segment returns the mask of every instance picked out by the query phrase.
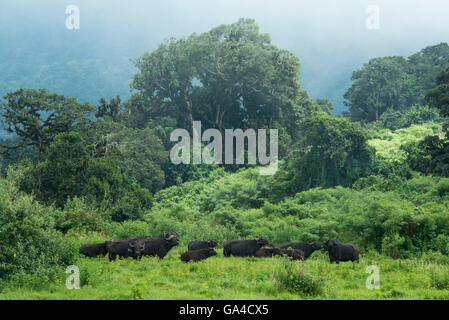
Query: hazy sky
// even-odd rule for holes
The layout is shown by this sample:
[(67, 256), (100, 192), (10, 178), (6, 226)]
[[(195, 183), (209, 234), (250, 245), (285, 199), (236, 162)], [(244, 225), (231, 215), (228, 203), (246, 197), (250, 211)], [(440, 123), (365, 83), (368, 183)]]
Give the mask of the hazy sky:
[[(329, 97), (341, 109), (341, 97), (348, 85), (352, 71), (373, 57), (392, 55), (408, 56), (427, 46), (449, 41), (449, 0), (443, 0), (313, 0), (308, 1), (294, 0), (158, 0), (51, 0), (1, 0), (0, 21), (0, 33), (3, 39), (15, 39), (15, 43), (26, 42), (34, 56), (50, 54), (54, 51), (69, 56), (103, 58), (126, 58), (135, 57), (153, 49), (165, 38), (187, 36), (194, 32), (200, 33), (220, 24), (233, 22), (242, 17), (254, 18), (263, 32), (269, 33), (274, 44), (294, 52), (301, 61), (301, 84), (314, 98)], [(65, 8), (72, 3), (80, 8), (81, 30), (66, 30), (65, 25)], [(368, 30), (364, 24), (368, 16), (365, 9), (370, 5), (379, 6), (380, 30)], [(6, 43), (0, 43), (0, 51), (4, 50), (14, 59), (14, 45), (10, 46)], [(45, 47), (40, 46), (45, 38)], [(18, 56), (16, 63), (21, 63)]]

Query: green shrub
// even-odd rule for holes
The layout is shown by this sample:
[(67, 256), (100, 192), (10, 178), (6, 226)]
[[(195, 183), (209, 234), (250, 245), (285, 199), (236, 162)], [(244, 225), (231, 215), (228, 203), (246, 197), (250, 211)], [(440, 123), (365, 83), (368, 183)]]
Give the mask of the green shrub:
[[(75, 132), (58, 134), (48, 148), (46, 160), (34, 166), (28, 161), (19, 167), (20, 175), (16, 174), (20, 179), (20, 188), (30, 194), (35, 194), (36, 199), (47, 205), (55, 205), (62, 209), (68, 200), (77, 197), (83, 197), (86, 202), (97, 206), (102, 212), (106, 212), (114, 221), (121, 222), (128, 219), (139, 219), (143, 217), (144, 211), (151, 207), (152, 195), (148, 190), (141, 187), (133, 178), (128, 176), (120, 166), (118, 161), (110, 158), (91, 158), (92, 146), (88, 145), (81, 135)], [(14, 170), (10, 170), (10, 174), (14, 174)]]
[(382, 240), (382, 253), (391, 257), (397, 259), (401, 257), (401, 250), (404, 245), (405, 241), (405, 239), (397, 234), (395, 234), (391, 236), (385, 236)]
[(281, 290), (285, 290), (289, 292), (294, 293), (301, 295), (308, 296), (314, 296), (322, 294), (324, 291), (324, 279), (316, 277), (314, 277), (304, 273), (303, 269), (299, 266), (298, 262), (285, 259), (282, 262), (280, 266), (276, 271), (274, 275), (274, 279), (277, 285)]
[(431, 279), (432, 283), (432, 287), (433, 287), (440, 290), (449, 290), (449, 273), (447, 269), (442, 269), (444, 270), (433, 270), (432, 273)]
[(393, 130), (410, 127), (411, 125), (416, 124), (417, 125), (432, 121), (435, 122), (440, 122), (443, 120), (439, 114), (437, 109), (427, 106), (423, 106), (415, 105), (409, 108), (406, 112), (399, 110), (394, 110), (390, 108), (381, 115), (378, 122), (371, 124), (372, 127), (381, 127)]
[(440, 252), (445, 255), (449, 255), (449, 236), (441, 234), (437, 236), (434, 241), (435, 245), (435, 248)]
[(447, 255), (442, 254), (441, 252), (435, 251), (426, 251), (428, 252), (423, 252), (423, 254), (421, 256), (421, 260), (422, 260), (427, 263), (437, 264), (444, 265), (449, 265), (449, 256)]
[(42, 279), (55, 276), (64, 267), (73, 263), (76, 258), (76, 250), (73, 242), (66, 241), (60, 232), (55, 229), (55, 217), (59, 212), (51, 208), (47, 208), (37, 202), (30, 196), (18, 191), (17, 187), (5, 180), (0, 180), (0, 220), (0, 279), (9, 279), (15, 274), (38, 274)]
[(76, 197), (67, 201), (62, 212), (56, 219), (56, 228), (61, 231), (64, 232), (71, 230), (78, 232), (83, 231), (105, 231), (105, 221), (108, 217), (101, 213), (97, 208), (90, 206), (81, 198)]
[(193, 221), (185, 225), (183, 229), (180, 231), (181, 241), (185, 243), (195, 240), (207, 240), (211, 239), (217, 242), (221, 246), (225, 242), (230, 239), (235, 239), (240, 237), (240, 233), (231, 225), (223, 225), (211, 223), (206, 220), (201, 220), (199, 221)]
[(153, 235), (152, 232), (152, 228), (147, 222), (141, 221), (127, 221), (120, 223), (115, 223), (111, 224), (108, 230), (108, 234), (109, 238), (116, 238), (120, 239), (125, 238), (132, 236), (149, 236)]

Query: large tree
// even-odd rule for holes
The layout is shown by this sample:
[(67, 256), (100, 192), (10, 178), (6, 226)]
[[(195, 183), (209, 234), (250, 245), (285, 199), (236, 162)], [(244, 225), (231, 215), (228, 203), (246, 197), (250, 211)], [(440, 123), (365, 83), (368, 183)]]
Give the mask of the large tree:
[(360, 69), (354, 72), (351, 79), (353, 83), (344, 96), (346, 105), (349, 107), (347, 114), (352, 120), (358, 120), (371, 121), (378, 120), (387, 109), (403, 112), (415, 105), (424, 105), (426, 91), (434, 87), (435, 80), (439, 72), (446, 69), (449, 65), (449, 47), (447, 43), (442, 43), (434, 46), (429, 46), (414, 54), (407, 59), (398, 56), (390, 57), (376, 58), (371, 60)]
[(34, 146), (37, 156), (37, 161), (40, 162), (42, 156), (53, 139), (58, 133), (67, 132), (77, 129), (85, 128), (90, 121), (89, 115), (93, 111), (93, 107), (87, 103), (80, 104), (75, 98), (67, 98), (62, 95), (49, 93), (45, 90), (20, 89), (4, 96), (5, 101), (1, 105), (1, 115), (3, 118), (2, 123), (8, 132), (14, 133), (21, 138), (20, 143), (14, 146), (2, 146), (7, 150), (17, 148), (24, 146)]
[(183, 39), (179, 40), (172, 39), (160, 45), (154, 52), (146, 53), (141, 57), (135, 60), (135, 64), (140, 71), (135, 75), (131, 87), (139, 92), (129, 99), (133, 102), (128, 104), (128, 119), (132, 119), (130, 124), (145, 127), (149, 119), (155, 119), (169, 115), (175, 118), (179, 126), (184, 127), (188, 125), (192, 126), (193, 116), (193, 106), (192, 95), (194, 83), (194, 68), (188, 52), (188, 41)]
[(178, 127), (190, 129), (193, 120), (201, 120), (204, 128), (216, 128), (220, 130), (227, 128), (255, 128), (267, 126), (275, 122), (289, 128), (290, 133), (294, 132), (295, 123), (303, 114), (302, 106), (297, 105), (311, 103), (306, 99), (302, 99), (299, 83), (299, 61), (294, 55), (271, 44), (269, 36), (260, 33), (257, 25), (252, 19), (241, 19), (230, 25), (222, 25), (200, 35), (194, 34), (187, 38), (178, 40), (172, 39), (160, 45), (158, 49), (136, 60), (136, 65), (140, 72), (133, 79), (132, 86), (137, 92), (132, 99), (133, 103), (129, 103), (127, 115), (132, 123), (144, 126), (146, 121), (150, 119), (154, 120), (168, 116), (176, 119)]
[(297, 58), (287, 50), (282, 50), (271, 44), (269, 35), (259, 33), (259, 28), (252, 19), (241, 19), (232, 25), (221, 25), (197, 37), (193, 37), (191, 52), (196, 66), (196, 76), (202, 85), (195, 87), (196, 108), (194, 113), (209, 126), (221, 130), (228, 128), (259, 128), (277, 121), (284, 126), (294, 115), (294, 103), (299, 93), (299, 63)]
[(449, 45), (446, 43), (439, 43), (441, 44), (426, 47), (408, 58), (409, 63), (413, 73), (417, 79), (415, 91), (416, 91), (418, 101), (421, 105), (425, 103), (425, 96), (426, 92), (435, 86), (436, 77), (444, 70), (449, 67)]
[(408, 67), (407, 60), (402, 57), (386, 57), (372, 59), (359, 70), (354, 71), (351, 79), (353, 83), (344, 96), (345, 100), (345, 104), (349, 107), (348, 112), (349, 117), (353, 120), (359, 120), (374, 121), (379, 119), (383, 112), (390, 108), (399, 109), (405, 106), (409, 107), (414, 103), (412, 91), (415, 81), (414, 76), (407, 73)]

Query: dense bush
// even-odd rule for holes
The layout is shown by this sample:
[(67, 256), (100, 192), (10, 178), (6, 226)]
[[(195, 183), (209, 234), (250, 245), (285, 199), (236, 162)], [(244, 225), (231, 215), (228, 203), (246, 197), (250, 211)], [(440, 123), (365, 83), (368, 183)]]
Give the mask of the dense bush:
[(324, 291), (324, 283), (323, 279), (316, 277), (311, 276), (305, 273), (298, 263), (294, 261), (284, 260), (280, 265), (274, 274), (274, 278), (277, 285), (281, 290), (285, 290), (294, 293), (306, 296), (312, 296), (321, 295)]
[(75, 197), (74, 199), (69, 199), (66, 203), (62, 212), (56, 219), (56, 228), (62, 232), (66, 232), (70, 230), (76, 232), (105, 231), (108, 217), (97, 208), (87, 204), (82, 198)]
[(427, 174), (434, 174), (446, 176), (449, 176), (449, 144), (447, 140), (436, 135), (430, 135), (421, 141), (410, 142), (402, 147), (407, 156), (407, 162), (411, 169)]
[[(353, 243), (364, 250), (372, 248), (394, 257), (404, 257), (427, 250), (436, 250), (444, 253), (446, 249), (442, 246), (443, 238), (449, 235), (449, 208), (448, 183), (445, 178), (417, 176), (409, 180), (372, 176), (361, 179), (354, 184), (354, 188), (346, 188), (340, 187), (324, 189), (318, 188), (304, 191), (275, 203), (268, 201), (269, 192), (265, 197), (259, 196), (261, 200), (265, 199), (262, 205), (248, 206), (243, 199), (237, 203), (233, 201), (242, 188), (236, 188), (246, 184), (247, 188), (255, 181), (251, 179), (253, 168), (234, 174), (226, 174), (211, 181), (206, 179), (197, 181), (194, 186), (188, 183), (156, 193), (154, 207), (146, 217), (153, 230), (159, 232), (171, 229), (190, 240), (195, 237), (214, 237), (225, 240), (236, 236), (252, 238), (262, 235), (271, 241), (279, 242), (288, 241), (317, 241), (322, 242), (338, 236), (340, 240)], [(213, 206), (209, 203), (209, 199), (217, 199)], [(227, 198), (226, 194), (235, 194)], [(268, 179), (264, 183), (269, 186)], [(246, 193), (247, 198), (252, 193)]]
[(284, 194), (293, 195), (298, 192), (316, 187), (350, 186), (359, 178), (368, 174), (374, 155), (374, 149), (367, 145), (367, 135), (360, 125), (343, 118), (334, 118), (325, 114), (321, 114), (302, 121), (300, 125), (299, 139), (287, 162), (284, 172), (278, 172), (277, 176), (278, 184)]
[(106, 158), (113, 161), (130, 177), (138, 182), (143, 188), (147, 189), (151, 192), (155, 192), (163, 188), (165, 184), (165, 174), (162, 168), (168, 160), (168, 154), (162, 142), (156, 135), (154, 130), (149, 128), (139, 129), (131, 129), (120, 123), (102, 121), (98, 121), (91, 126), (86, 136), (85, 140), (94, 145), (92, 153), (97, 157)]
[(62, 234), (55, 229), (55, 219), (61, 212), (50, 207), (45, 207), (34, 200), (32, 196), (25, 194), (9, 181), (0, 180), (0, 231), (0, 279), (4, 280), (13, 278), (22, 280), (29, 279), (35, 274), (42, 284), (47, 279), (51, 279), (61, 271), (61, 267), (65, 267), (73, 263), (77, 254), (77, 248), (72, 243), (63, 238)]
[(87, 146), (80, 134), (72, 132), (59, 134), (49, 148), (46, 160), (34, 166), (29, 162), (25, 162), (18, 166), (18, 170), (22, 170), (20, 184), (21, 188), (29, 193), (34, 193), (37, 199), (48, 205), (54, 204), (59, 207), (63, 207), (68, 199), (75, 197), (84, 197), (87, 202), (97, 207), (102, 211), (106, 211), (113, 221), (123, 221), (129, 219), (138, 219), (142, 217), (145, 209), (150, 207), (152, 200), (152, 195), (148, 190), (143, 188), (122, 171), (117, 162), (104, 158), (92, 158), (91, 153), (91, 148)]
[(416, 105), (405, 111), (390, 109), (383, 113), (379, 120), (370, 124), (371, 127), (384, 128), (392, 130), (395, 130), (403, 128), (407, 128), (413, 125), (417, 125), (429, 122), (433, 122), (438, 123), (443, 121), (437, 110), (428, 106), (420, 106)]

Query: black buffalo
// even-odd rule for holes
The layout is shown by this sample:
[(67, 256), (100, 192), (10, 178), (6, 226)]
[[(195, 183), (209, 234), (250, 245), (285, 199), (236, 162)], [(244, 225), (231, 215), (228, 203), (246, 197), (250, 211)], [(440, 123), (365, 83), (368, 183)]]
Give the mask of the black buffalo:
[(136, 241), (136, 247), (139, 252), (138, 253), (139, 256), (157, 256), (162, 260), (170, 250), (173, 247), (179, 244), (179, 239), (177, 234), (172, 232), (168, 233), (163, 232), (165, 233), (158, 237), (131, 237), (132, 241)]
[(262, 248), (256, 251), (254, 255), (256, 257), (272, 257), (276, 255), (282, 255), (282, 249), (274, 247), (272, 248)]
[(302, 250), (298, 249), (289, 249), (291, 250), (284, 249), (280, 249), (282, 250), (282, 254), (285, 254), (294, 260), (300, 260), (304, 261), (305, 259), (305, 254)]
[(188, 245), (188, 249), (189, 251), (196, 250), (212, 248), (217, 246), (218, 245), (215, 241), (211, 240), (206, 241), (202, 241), (196, 240), (198, 241), (191, 241)]
[(309, 243), (300, 243), (286, 242), (281, 244), (278, 246), (282, 249), (286, 249), (290, 247), (293, 249), (303, 250), (304, 254), (304, 260), (305, 260), (314, 252), (324, 247), (315, 242)]
[(207, 249), (191, 250), (186, 252), (181, 255), (181, 260), (185, 262), (194, 261), (198, 261), (206, 259), (211, 256), (217, 255), (217, 253), (214, 249), (210, 248), (205, 248)]
[(255, 254), (257, 250), (266, 245), (268, 245), (268, 241), (262, 237), (257, 238), (259, 239), (253, 240), (230, 240), (225, 243), (223, 250), (224, 256), (228, 257), (232, 255), (242, 257), (251, 256)]
[(107, 250), (106, 242), (103, 243), (98, 244), (94, 244), (84, 245), (79, 249), (79, 253), (84, 255), (88, 257), (93, 257), (102, 256), (106, 255), (108, 251)]
[(351, 244), (343, 244), (337, 241), (332, 240), (328, 240), (325, 245), (328, 249), (330, 263), (336, 262), (337, 264), (340, 262), (350, 261), (359, 263), (359, 256), (360, 250), (355, 246)]
[(109, 255), (108, 256), (110, 261), (114, 261), (117, 257), (122, 258), (126, 258), (131, 257), (135, 259), (139, 259), (142, 255), (142, 252), (145, 247), (144, 243), (139, 242), (135, 239), (128, 240), (128, 239), (117, 240), (113, 239), (107, 243), (108, 251)]

